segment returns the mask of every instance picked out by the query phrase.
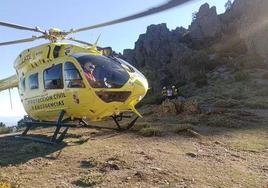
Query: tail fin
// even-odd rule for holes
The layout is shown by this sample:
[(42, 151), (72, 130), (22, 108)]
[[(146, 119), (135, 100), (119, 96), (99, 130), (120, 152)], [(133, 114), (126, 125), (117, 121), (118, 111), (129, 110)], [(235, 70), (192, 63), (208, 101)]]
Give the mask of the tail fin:
[(14, 76), (11, 76), (7, 78), (0, 80), (0, 91), (7, 90), (5, 89), (10, 89), (16, 87), (18, 87), (19, 79), (18, 81), (17, 75), (12, 75)]

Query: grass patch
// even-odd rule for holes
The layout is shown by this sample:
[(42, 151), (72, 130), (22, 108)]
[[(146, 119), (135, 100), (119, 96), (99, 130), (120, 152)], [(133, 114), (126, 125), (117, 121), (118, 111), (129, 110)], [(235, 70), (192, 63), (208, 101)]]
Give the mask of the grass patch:
[(177, 133), (181, 133), (181, 132), (191, 128), (193, 126), (190, 124), (178, 124), (174, 126), (173, 131), (173, 132)]
[(193, 79), (194, 82), (196, 87), (199, 88), (201, 88), (207, 85), (208, 85), (208, 79), (206, 75), (205, 74), (202, 74), (195, 76)]
[(240, 102), (238, 100), (230, 99), (225, 100), (221, 99), (217, 101), (214, 103), (215, 108), (216, 107), (223, 108), (229, 108), (236, 107), (240, 106)]
[(240, 72), (235, 73), (234, 78), (236, 82), (247, 81), (250, 79), (250, 75), (247, 73), (243, 71), (238, 71)]
[(245, 123), (241, 120), (237, 118), (232, 117), (231, 115), (226, 115), (226, 114), (224, 115), (214, 115), (209, 117), (207, 121), (207, 125), (209, 126), (218, 127), (235, 128), (239, 128), (243, 126), (244, 124)]
[(20, 151), (24, 153), (30, 154), (33, 153), (39, 153), (47, 151), (49, 146), (45, 145), (45, 144), (33, 142), (23, 146)]
[(200, 123), (200, 115), (181, 115), (177, 118), (179, 119), (179, 124), (191, 124), (196, 125)]
[(251, 138), (249, 139), (245, 142), (238, 142), (240, 141), (231, 144), (231, 146), (239, 150), (255, 152), (260, 152), (265, 150), (268, 145), (267, 141), (258, 139), (259, 138)]
[(89, 174), (82, 177), (76, 181), (72, 183), (75, 184), (76, 186), (83, 187), (90, 187), (95, 186), (102, 183), (104, 179), (104, 175), (100, 173), (93, 173), (93, 172)]
[(268, 141), (267, 136), (265, 133), (266, 130), (264, 129), (252, 129), (235, 135), (236, 138), (228, 143), (229, 146), (235, 149), (244, 151), (257, 152), (261, 152), (265, 150), (268, 146)]
[(243, 103), (245, 107), (251, 108), (254, 109), (268, 109), (268, 98), (259, 97), (255, 97), (255, 98), (248, 100), (247, 100)]
[(150, 126), (142, 128), (138, 131), (139, 134), (145, 137), (151, 137), (162, 136), (163, 134), (163, 129), (162, 131), (159, 127), (155, 127)]
[(268, 88), (263, 88), (261, 89), (256, 91), (255, 95), (257, 96), (264, 97), (268, 96)]
[(89, 159), (81, 161), (80, 163), (80, 167), (85, 168), (93, 168), (97, 166), (98, 165), (98, 161), (92, 157), (89, 158)]
[(0, 127), (0, 134), (7, 134), (12, 132), (12, 129), (8, 127)]

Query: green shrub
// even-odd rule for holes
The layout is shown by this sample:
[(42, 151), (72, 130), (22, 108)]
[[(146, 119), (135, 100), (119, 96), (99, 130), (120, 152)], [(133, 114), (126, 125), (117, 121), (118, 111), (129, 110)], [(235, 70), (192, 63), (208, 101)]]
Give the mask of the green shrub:
[(148, 137), (161, 136), (163, 135), (163, 131), (159, 128), (155, 127), (147, 127), (143, 128), (139, 130), (139, 134), (141, 134), (143, 136)]
[(254, 56), (250, 55), (252, 56), (245, 56), (241, 57), (238, 59), (237, 60), (240, 67), (246, 69), (254, 69), (258, 68), (262, 69), (266, 66), (263, 60), (264, 59), (258, 56)]
[(2, 122), (0, 122), (0, 127), (6, 127), (6, 125)]
[(92, 187), (102, 183), (104, 179), (104, 175), (100, 173), (96, 173), (92, 172), (91, 173), (82, 177), (76, 181), (72, 182), (77, 186), (82, 187)]
[(195, 81), (195, 86), (199, 88), (201, 88), (207, 85), (208, 85), (208, 80), (206, 75), (205, 74), (201, 74), (196, 76), (193, 78), (194, 83)]
[(0, 127), (0, 134), (5, 134), (13, 132), (12, 131), (12, 129), (8, 127)]
[(240, 72), (235, 73), (234, 77), (235, 79), (235, 81), (239, 82), (244, 81), (248, 81), (250, 79), (250, 75), (247, 73), (242, 71), (238, 71)]
[(207, 124), (208, 126), (217, 127), (235, 128), (239, 128), (243, 126), (244, 124), (241, 120), (237, 119), (236, 119), (233, 117), (226, 115), (216, 115), (209, 117), (209, 119), (207, 120)]

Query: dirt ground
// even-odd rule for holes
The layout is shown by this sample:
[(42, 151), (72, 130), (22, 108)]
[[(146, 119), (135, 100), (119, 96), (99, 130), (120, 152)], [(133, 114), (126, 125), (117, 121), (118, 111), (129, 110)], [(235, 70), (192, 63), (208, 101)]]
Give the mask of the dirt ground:
[[(54, 146), (23, 140), (16, 139), (12, 136), (4, 135), (0, 136), (0, 180), (2, 186), (11, 184), (15, 187), (142, 187), (254, 187), (266, 188), (268, 184), (268, 112), (264, 110), (257, 112), (251, 111), (235, 113), (240, 115), (234, 118), (240, 122), (244, 122), (243, 126), (231, 127), (217, 127), (206, 123), (211, 121), (208, 115), (175, 116), (159, 117), (152, 114), (150, 106), (144, 110), (145, 117), (137, 122), (137, 127), (130, 131), (120, 132), (113, 130), (78, 128), (71, 129), (64, 143)], [(52, 135), (52, 129), (42, 129), (31, 132), (36, 134)], [(104, 124), (112, 125), (113, 121), (109, 121)], [(183, 126), (190, 127), (184, 130)], [(152, 132), (156, 134), (147, 134)]]

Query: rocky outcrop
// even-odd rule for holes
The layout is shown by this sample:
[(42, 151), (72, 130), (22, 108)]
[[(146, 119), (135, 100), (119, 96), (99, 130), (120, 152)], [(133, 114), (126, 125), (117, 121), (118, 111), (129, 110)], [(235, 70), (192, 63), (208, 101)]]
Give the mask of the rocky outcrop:
[(216, 7), (214, 6), (210, 8), (209, 6), (210, 5), (206, 3), (200, 7), (199, 12), (196, 13), (196, 17), (193, 21), (191, 25), (189, 27), (189, 33), (192, 39), (197, 40), (202, 40), (210, 38), (214, 38), (220, 35), (220, 34), (222, 30), (222, 24), (220, 19), (218, 15), (217, 14)]
[[(143, 71), (150, 82), (152, 89), (157, 92), (165, 85), (175, 84), (181, 81), (190, 79), (198, 73), (204, 71), (206, 63), (206, 57), (204, 58), (205, 55), (188, 47), (188, 45), (183, 42), (184, 34), (188, 31), (181, 27), (171, 31), (167, 28), (166, 24), (161, 24), (157, 25), (152, 25), (147, 28), (147, 32), (139, 36), (139, 38), (135, 44), (135, 48), (133, 50), (129, 49), (123, 51), (123, 58), (131, 63), (136, 66)], [(193, 68), (192, 63), (196, 63), (196, 68), (194, 71)], [(188, 63), (190, 59), (195, 59), (194, 62)]]
[[(191, 80), (198, 80), (199, 76), (209, 71), (217, 66), (216, 62), (223, 62), (222, 55), (228, 53), (227, 59), (231, 56), (238, 56), (246, 53), (255, 54), (268, 60), (268, 0), (256, 0), (252, 1), (246, 0), (235, 0), (231, 8), (221, 15), (217, 15), (216, 7), (210, 7), (207, 3), (201, 6), (189, 28), (187, 29), (180, 27), (171, 31), (167, 28), (166, 24), (152, 25), (147, 28), (147, 32), (139, 36), (134, 49), (126, 49), (123, 53), (123, 58), (142, 70), (148, 79), (151, 87), (153, 91), (159, 92), (164, 85), (169, 85), (174, 84), (178, 86), (180, 82)], [(220, 58), (210, 58), (213, 56)]]

